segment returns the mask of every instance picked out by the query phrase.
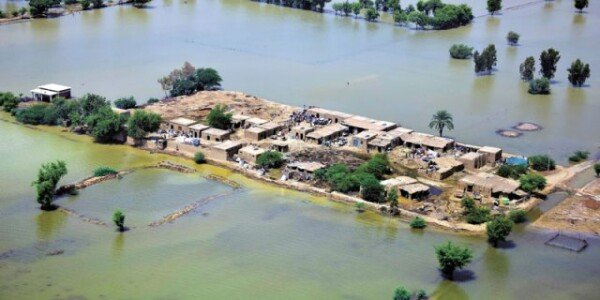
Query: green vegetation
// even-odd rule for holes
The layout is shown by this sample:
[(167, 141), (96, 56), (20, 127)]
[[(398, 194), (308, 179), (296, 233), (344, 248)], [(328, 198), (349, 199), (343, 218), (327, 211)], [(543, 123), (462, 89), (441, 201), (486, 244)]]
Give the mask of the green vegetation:
[(124, 224), (125, 220), (125, 216), (123, 212), (119, 210), (117, 210), (113, 212), (113, 214), (112, 218), (114, 223), (118, 228), (120, 232), (123, 232), (125, 229)]
[(2, 106), (4, 111), (6, 112), (10, 112), (17, 107), (20, 101), (19, 97), (15, 96), (13, 93), (9, 92), (3, 92), (5, 93), (0, 93), (0, 106)]
[(59, 160), (55, 162), (46, 163), (42, 165), (38, 172), (37, 179), (31, 184), (36, 187), (37, 195), (37, 201), (41, 206), (41, 210), (49, 210), (53, 208), (52, 202), (53, 202), (57, 185), (61, 178), (67, 174), (66, 162)]
[(519, 178), (520, 184), (520, 188), (524, 191), (530, 193), (531, 193), (537, 190), (543, 190), (546, 185), (546, 178), (543, 176), (538, 174), (532, 173), (523, 175), (520, 179)]
[(388, 158), (386, 154), (375, 154), (366, 162), (362, 164), (357, 168), (357, 172), (364, 173), (368, 173), (374, 175), (378, 179), (383, 179), (383, 176), (390, 173), (390, 164)]
[(387, 199), (387, 200), (390, 204), (390, 211), (392, 214), (396, 214), (398, 211), (398, 205), (399, 207), (398, 198), (398, 194), (396, 189), (394, 188), (393, 188), (388, 192)]
[(473, 59), (475, 64), (475, 72), (478, 74), (486, 74), (488, 75), (492, 73), (493, 69), (496, 65), (497, 61), (496, 50), (495, 45), (490, 44), (480, 53), (476, 50), (473, 55)]
[(406, 24), (408, 21), (408, 15), (405, 11), (401, 10), (394, 10), (393, 16), (394, 22), (399, 24), (402, 25)]
[(534, 57), (530, 56), (525, 59), (525, 60), (520, 66), (519, 70), (520, 72), (521, 79), (525, 81), (529, 81), (533, 80), (535, 71), (535, 61)]
[(527, 215), (526, 211), (521, 209), (516, 209), (518, 210), (514, 210), (510, 211), (509, 216), (510, 219), (515, 223), (523, 223), (527, 221)]
[(514, 46), (518, 44), (520, 37), (520, 36), (518, 33), (511, 31), (507, 34), (507, 36), (506, 38), (509, 45)]
[(600, 177), (600, 163), (595, 163), (593, 167), (594, 170), (596, 174), (596, 177)]
[(361, 173), (360, 179), (359, 179), (362, 198), (366, 200), (371, 202), (380, 203), (384, 202), (385, 198), (385, 190), (378, 180), (373, 176), (368, 176), (371, 174), (365, 173)]
[(56, 6), (60, 4), (60, 0), (29, 0), (29, 2), (30, 12), (33, 17), (40, 17), (45, 16), (49, 8), (53, 7), (51, 6)]
[(544, 77), (540, 78), (534, 79), (529, 82), (528, 94), (529, 93), (535, 95), (546, 95), (551, 93), (550, 82), (550, 80)]
[(118, 171), (112, 168), (103, 166), (96, 168), (93, 172), (93, 176), (98, 177), (106, 176), (108, 175), (117, 174), (118, 172)]
[(580, 13), (582, 13), (584, 8), (588, 7), (589, 3), (588, 4), (588, 0), (574, 0), (574, 7), (579, 10)]
[(415, 296), (416, 300), (424, 300), (428, 299), (428, 296), (426, 291), (422, 289), (419, 289), (415, 294)]
[(84, 10), (88, 10), (91, 4), (90, 0), (81, 0), (82, 9)]
[(416, 229), (422, 229), (426, 227), (427, 225), (424, 219), (418, 216), (416, 216), (410, 223), (410, 227)]
[(471, 262), (473, 255), (472, 251), (468, 248), (454, 245), (452, 242), (448, 241), (447, 244), (441, 245), (435, 247), (435, 251), (440, 267), (441, 272), (451, 280), (453, 279), (453, 274), (456, 269), (460, 269), (464, 268), (467, 264)]
[(449, 49), (450, 55), (451, 57), (457, 59), (469, 59), (473, 54), (473, 48), (468, 46), (464, 44), (455, 44)]
[(127, 135), (135, 139), (141, 139), (147, 136), (147, 134), (158, 130), (162, 121), (161, 116), (155, 113), (149, 112), (142, 110), (135, 110), (131, 117), (127, 121)]
[(134, 7), (143, 7), (148, 3), (152, 1), (153, 0), (132, 0), (132, 3)]
[(461, 208), (462, 206), (464, 210), (464, 214), (466, 214), (474, 209), (476, 206), (474, 199), (470, 197), (463, 197), (465, 198), (461, 199)]
[(502, 0), (487, 0), (487, 9), (490, 14), (493, 15), (502, 9)]
[(96, 8), (100, 8), (104, 6), (103, 0), (91, 0), (91, 2), (95, 9)]
[[(474, 17), (472, 13), (472, 9), (465, 4), (456, 5), (450, 4), (442, 4), (443, 6), (441, 8), (433, 10), (434, 15), (430, 22), (434, 29), (450, 29), (469, 24)], [(428, 0), (431, 2), (436, 0)]]
[(205, 155), (201, 152), (196, 152), (194, 155), (194, 160), (196, 164), (201, 164), (205, 162)]
[(357, 212), (364, 212), (365, 210), (365, 203), (361, 202), (356, 202), (354, 206)]
[(91, 134), (97, 142), (105, 143), (106, 142), (118, 141), (118, 135), (123, 132), (124, 128), (123, 127), (126, 121), (126, 117), (115, 113), (110, 106), (103, 106), (94, 113), (85, 118), (85, 122), (89, 128)]
[(282, 166), (284, 162), (283, 154), (281, 152), (275, 151), (266, 151), (258, 156), (256, 160), (256, 162), (257, 166), (265, 168), (278, 168)]
[(505, 178), (519, 179), (521, 175), (526, 174), (528, 169), (529, 168), (525, 165), (503, 165), (498, 168), (498, 169), (496, 173), (498, 175)]
[(484, 223), (488, 221), (490, 217), (490, 210), (486, 207), (481, 207), (477, 206), (475, 202), (472, 198), (468, 197), (464, 197), (461, 201), (461, 205), (464, 209), (463, 213), (466, 217), (466, 221), (471, 224), (480, 224)]
[(492, 244), (495, 247), (497, 247), (499, 242), (505, 242), (506, 238), (510, 233), (514, 224), (510, 219), (504, 216), (495, 216), (491, 221), (486, 224), (486, 231), (488, 238), (488, 242)]
[(445, 110), (440, 110), (433, 115), (432, 118), (431, 122), (429, 124), (429, 128), (438, 130), (440, 136), (444, 135), (443, 134), (443, 131), (446, 127), (449, 131), (454, 129), (453, 118), (452, 114)]
[(394, 292), (394, 295), (393, 299), (396, 300), (410, 300), (412, 295), (411, 294), (405, 287), (401, 286), (401, 287), (396, 288)]
[(130, 97), (124, 98), (120, 98), (114, 101), (115, 106), (120, 109), (128, 109), (135, 108), (137, 104), (133, 96)]
[(156, 98), (151, 98), (147, 100), (147, 104), (150, 105), (156, 103), (158, 103), (160, 100)]
[(549, 79), (549, 80), (553, 78), (556, 71), (556, 65), (560, 59), (560, 53), (553, 48), (549, 48), (549, 49), (542, 52), (540, 56), (541, 69), (540, 72), (544, 78)]
[(376, 21), (379, 17), (380, 15), (378, 11), (374, 8), (368, 8), (365, 12), (365, 19), (370, 22), (372, 22)]
[(580, 87), (584, 85), (585, 81), (590, 77), (590, 68), (589, 64), (585, 64), (579, 59), (575, 60), (577, 61), (572, 62), (571, 66), (568, 70), (569, 76), (568, 74), (568, 79), (571, 84), (576, 87)]
[(407, 17), (408, 21), (414, 23), (417, 29), (421, 28), (422, 29), (430, 23), (430, 17), (426, 14), (423, 12), (417, 11), (413, 11), (409, 13)]
[(554, 170), (555, 168), (555, 161), (547, 155), (535, 155), (528, 158), (529, 164), (529, 166), (533, 169), (537, 171), (543, 171)]
[(357, 2), (353, 3), (352, 2), (351, 9), (352, 7), (352, 12), (355, 16), (355, 19), (359, 15), (362, 8), (362, 7), (361, 3)]
[(188, 62), (185, 62), (182, 68), (173, 70), (170, 74), (157, 80), (166, 94), (169, 90), (172, 97), (186, 95), (190, 95), (198, 91), (209, 90), (220, 88), (221, 78), (217, 71), (211, 68), (203, 68), (197, 69)]
[(232, 115), (233, 114), (225, 112), (227, 108), (224, 105), (218, 104), (212, 108), (208, 116), (207, 117), (207, 121), (210, 126), (224, 130), (230, 128)]
[(17, 110), (15, 116), (18, 121), (25, 124), (38, 125), (56, 125), (58, 120), (58, 115), (55, 108), (51, 105), (41, 104), (35, 104), (27, 108)]
[(569, 157), (569, 161), (574, 163), (578, 163), (580, 162), (588, 159), (590, 153), (586, 151), (576, 151), (573, 155)]

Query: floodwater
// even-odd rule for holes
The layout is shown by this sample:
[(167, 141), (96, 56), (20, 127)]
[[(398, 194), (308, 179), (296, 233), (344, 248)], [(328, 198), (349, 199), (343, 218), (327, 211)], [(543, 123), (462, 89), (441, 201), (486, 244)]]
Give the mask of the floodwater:
[[(404, 223), (372, 213), (358, 214), (350, 207), (300, 193), (265, 185), (216, 167), (195, 165), (188, 161), (122, 146), (93, 144), (88, 137), (63, 133), (57, 128), (38, 127), (34, 129), (0, 120), (2, 169), (0, 179), (0, 299), (220, 299), (243, 298), (278, 299), (390, 299), (394, 289), (401, 284), (412, 290), (423, 288), (439, 299), (593, 299), (600, 293), (597, 281), (600, 240), (590, 239), (590, 248), (579, 254), (542, 244), (551, 235), (519, 226), (511, 236), (512, 244), (500, 249), (490, 248), (482, 238), (457, 235), (433, 230), (413, 231)], [(130, 230), (120, 235), (113, 227), (99, 226), (59, 211), (43, 212), (39, 210), (30, 184), (40, 164), (55, 159), (67, 160), (69, 172), (62, 182), (72, 182), (87, 176), (98, 166), (129, 168), (155, 163), (166, 159), (199, 169), (197, 174), (183, 174), (162, 170), (137, 171), (121, 179), (102, 183), (81, 191), (77, 196), (60, 197), (57, 203), (80, 214), (110, 223), (110, 215), (115, 208), (123, 209)], [(448, 240), (474, 249), (474, 260), (455, 282), (444, 280), (439, 275), (433, 247)], [(147, 224), (190, 203), (224, 193), (223, 197), (205, 202), (196, 210), (170, 224), (150, 228)], [(224, 176), (240, 183), (242, 187), (237, 190), (202, 177), (209, 174)], [(47, 255), (57, 251), (63, 254)]]
[[(473, 6), (476, 17), (472, 25), (449, 31), (417, 31), (382, 23), (372, 24), (360, 20), (287, 8), (244, 0), (190, 0), (186, 1), (154, 0), (146, 10), (126, 6), (87, 11), (60, 18), (0, 26), (0, 90), (11, 90), (26, 93), (34, 86), (48, 82), (55, 82), (73, 86), (76, 94), (91, 92), (103, 94), (112, 99), (133, 94), (140, 102), (163, 94), (156, 79), (188, 60), (197, 66), (212, 66), (222, 73), (224, 89), (244, 91), (276, 101), (297, 105), (315, 105), (397, 122), (408, 127), (434, 133), (427, 127), (431, 114), (440, 109), (448, 109), (454, 116), (456, 129), (447, 134), (467, 143), (497, 145), (508, 151), (527, 155), (545, 153), (564, 161), (575, 150), (597, 151), (600, 140), (599, 122), (600, 108), (600, 56), (595, 55), (600, 44), (600, 6), (594, 4), (582, 14), (576, 13), (570, 1), (535, 1), (527, 0), (505, 1), (504, 6), (511, 7), (498, 16), (485, 16), (485, 1), (465, 1)], [(527, 85), (519, 80), (518, 65), (528, 56), (539, 57), (540, 52), (550, 47), (558, 49), (562, 55), (550, 96), (532, 96), (527, 93)], [(498, 69), (493, 76), (475, 76), (472, 62), (449, 59), (448, 50), (453, 43), (466, 43), (480, 50), (490, 43), (495, 43), (498, 51)], [(593, 74), (583, 89), (569, 87), (566, 69), (576, 57), (591, 64)], [(514, 139), (500, 137), (494, 132), (499, 129), (508, 129), (521, 121), (535, 122), (545, 127), (542, 131), (525, 133), (522, 137)], [(504, 38), (510, 29), (521, 34), (520, 46), (510, 48)], [(0, 0), (4, 4), (15, 1)]]

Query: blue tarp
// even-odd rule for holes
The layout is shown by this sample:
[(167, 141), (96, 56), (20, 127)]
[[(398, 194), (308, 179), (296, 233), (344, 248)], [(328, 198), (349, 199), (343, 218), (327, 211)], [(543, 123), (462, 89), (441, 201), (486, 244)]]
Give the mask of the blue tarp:
[(523, 157), (510, 157), (506, 159), (506, 164), (515, 166), (516, 165), (527, 165), (528, 163), (527, 159)]

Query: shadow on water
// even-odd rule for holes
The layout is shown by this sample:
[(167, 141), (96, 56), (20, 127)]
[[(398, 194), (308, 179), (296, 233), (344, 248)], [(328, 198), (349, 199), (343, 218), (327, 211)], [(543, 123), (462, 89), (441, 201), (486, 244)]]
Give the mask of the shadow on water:
[(113, 255), (116, 257), (120, 257), (123, 251), (124, 247), (125, 239), (125, 235), (123, 234), (117, 234), (114, 239), (112, 245)]
[(459, 270), (454, 272), (453, 276), (452, 281), (457, 282), (467, 282), (475, 280), (477, 278), (474, 272), (470, 270), (466, 269), (462, 269), (464, 270)]
[(512, 240), (506, 240), (508, 241), (504, 241), (498, 242), (498, 243), (496, 248), (501, 249), (513, 249), (517, 247), (516, 243)]
[(56, 235), (59, 230), (65, 226), (67, 219), (67, 215), (63, 213), (56, 211), (41, 211), (36, 217), (36, 232), (38, 239), (44, 241), (49, 240)]
[(438, 285), (432, 294), (432, 299), (469, 299), (469, 297), (465, 291), (460, 287), (460, 285), (455, 282), (447, 280), (442, 280)]

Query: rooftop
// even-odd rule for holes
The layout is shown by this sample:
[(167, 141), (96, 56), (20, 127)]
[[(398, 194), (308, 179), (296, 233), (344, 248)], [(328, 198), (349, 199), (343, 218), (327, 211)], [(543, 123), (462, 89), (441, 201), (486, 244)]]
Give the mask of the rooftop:
[(478, 159), (483, 156), (482, 155), (481, 153), (474, 152), (470, 152), (463, 154), (460, 158), (460, 159), (469, 160), (474, 160)]
[(304, 124), (299, 125), (295, 126), (292, 129), (293, 131), (305, 133), (310, 132), (315, 130), (316, 129), (312, 126)]
[(66, 86), (53, 83), (49, 83), (51, 84), (47, 84), (39, 86), (38, 87), (38, 88), (55, 92), (59, 92), (72, 89), (71, 88), (71, 87)]
[(270, 122), (260, 125), (261, 128), (264, 128), (268, 130), (276, 130), (282, 127), (281, 126), (281, 125), (275, 122)]
[(407, 176), (400, 176), (398, 177), (397, 177), (381, 181), (381, 184), (387, 187), (395, 187), (407, 185), (416, 183), (419, 182), (415, 179)]
[(515, 192), (520, 186), (519, 182), (514, 180), (501, 177), (497, 175), (480, 172), (475, 175), (469, 175), (464, 177), (459, 181), (467, 184), (480, 186), (493, 191), (494, 192), (501, 192), (506, 194)]
[(413, 194), (421, 192), (425, 192), (429, 191), (429, 186), (419, 183), (416, 183), (407, 185), (401, 187), (402, 190), (407, 192), (409, 194)]
[(238, 114), (233, 114), (231, 120), (232, 118), (232, 122), (239, 122), (247, 120), (251, 118), (252, 117), (244, 115)]
[(335, 123), (337, 124), (333, 124), (325, 126), (314, 131), (308, 134), (307, 137), (317, 139), (330, 136), (348, 130), (348, 127), (342, 125)]
[(225, 151), (241, 147), (242, 145), (243, 144), (237, 141), (233, 141), (229, 140), (229, 141), (222, 142), (214, 145), (212, 147), (215, 149), (219, 150), (223, 150)]
[(191, 119), (180, 117), (178, 118), (176, 118), (169, 121), (171, 123), (178, 124), (176, 125), (188, 126), (197, 123), (197, 121)]
[(267, 123), (268, 121), (266, 120), (254, 117), (251, 118), (247, 119), (246, 118), (246, 123), (257, 126), (260, 125)]
[(379, 133), (379, 132), (367, 130), (368, 131), (363, 131), (355, 135), (354, 137), (362, 139), (371, 139), (376, 137)]
[(308, 109), (307, 112), (311, 114), (319, 114), (322, 118), (324, 114), (325, 115), (331, 115), (336, 116), (341, 120), (346, 119), (352, 117), (352, 115), (347, 113), (331, 110), (326, 109), (317, 107), (313, 107)]
[(31, 90), (29, 91), (36, 94), (40, 94), (49, 96), (53, 96), (58, 94), (58, 92), (51, 91), (43, 89), (37, 88)]
[(189, 128), (193, 130), (201, 131), (205, 130), (209, 128), (209, 126), (202, 124), (196, 124), (189, 127)]
[(398, 137), (402, 135), (403, 134), (405, 134), (413, 132), (414, 130), (407, 128), (401, 127), (397, 127), (393, 129), (389, 131), (388, 130), (388, 134), (397, 136)]
[(444, 156), (442, 157), (434, 158), (433, 161), (441, 168), (452, 168), (459, 167), (465, 164), (452, 157), (448, 156)]
[(412, 132), (410, 133), (406, 133), (401, 135), (402, 140), (409, 143), (418, 145), (422, 145), (435, 148), (444, 148), (448, 145), (454, 142), (452, 139), (445, 138), (443, 137), (439, 137), (428, 134), (416, 132)]
[(309, 172), (313, 172), (320, 169), (325, 167), (326, 166), (318, 162), (295, 162), (287, 165), (288, 167), (295, 168), (300, 170), (304, 170)]
[(487, 146), (483, 146), (485, 147), (482, 147), (477, 151), (487, 153), (491, 153), (495, 154), (501, 152), (502, 150), (502, 149), (495, 147)]
[(242, 152), (247, 153), (253, 156), (257, 156), (261, 154), (266, 152), (266, 150), (257, 146), (252, 145), (248, 145), (240, 149), (239, 152)]
[(342, 123), (347, 126), (354, 127), (366, 130), (381, 131), (386, 131), (392, 129), (397, 126), (395, 123), (390, 122), (371, 119), (366, 117), (358, 116), (354, 116), (344, 119)]
[(211, 128), (204, 130), (203, 133), (205, 133), (209, 135), (220, 136), (221, 136), (231, 133), (227, 130), (224, 130), (211, 127)]

